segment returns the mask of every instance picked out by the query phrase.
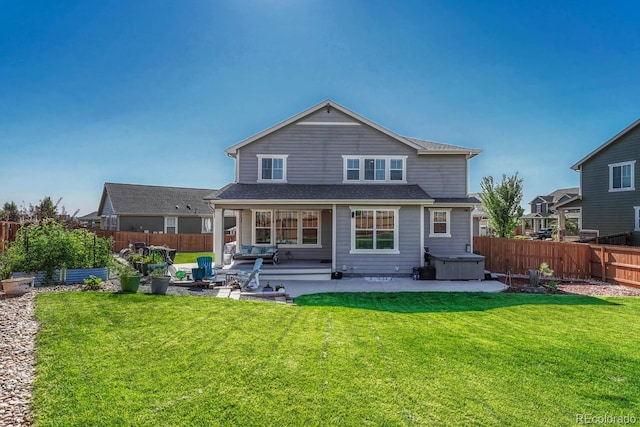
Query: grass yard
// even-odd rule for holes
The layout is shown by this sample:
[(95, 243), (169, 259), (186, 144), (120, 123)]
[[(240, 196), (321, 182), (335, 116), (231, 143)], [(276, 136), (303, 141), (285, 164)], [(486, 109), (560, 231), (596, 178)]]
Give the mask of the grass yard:
[(177, 252), (174, 261), (175, 264), (193, 263), (197, 263), (197, 258), (203, 256), (211, 256), (215, 261), (215, 257), (213, 252)]
[(298, 297), (296, 306), (213, 298), (115, 294), (87, 292), (39, 293), (35, 312), (40, 323), (34, 401), (36, 425), (175, 426), (426, 425), (575, 425), (577, 414), (640, 416), (640, 356), (637, 339), (640, 335), (640, 298), (499, 294), (401, 293), (389, 294), (329, 294)]

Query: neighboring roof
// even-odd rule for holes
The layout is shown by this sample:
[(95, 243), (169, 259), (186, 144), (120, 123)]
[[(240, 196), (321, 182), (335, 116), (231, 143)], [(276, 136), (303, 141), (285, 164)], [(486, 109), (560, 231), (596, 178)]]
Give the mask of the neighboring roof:
[(553, 201), (556, 201), (561, 198), (565, 195), (574, 195), (579, 194), (579, 187), (573, 187), (569, 188), (565, 188), (556, 190), (550, 194), (548, 195), (551, 196)]
[[(571, 205), (575, 202), (581, 200), (580, 196), (579, 195), (575, 195), (569, 199), (559, 203), (555, 206), (556, 210), (563, 207), (568, 207), (566, 206)], [(574, 206), (569, 206), (572, 207), (576, 207)]]
[(186, 188), (114, 183), (105, 183), (98, 212), (102, 213), (107, 196), (110, 200), (115, 215), (162, 215), (185, 216), (196, 216), (209, 215), (211, 211), (207, 203), (203, 200), (205, 196), (215, 194), (216, 190), (211, 189)]
[(401, 136), (355, 113), (331, 100), (327, 99), (312, 107), (250, 137), (240, 142), (229, 147), (225, 151), (229, 156), (235, 157), (237, 150), (264, 137), (304, 118), (324, 108), (333, 108), (350, 117), (355, 120), (367, 125), (396, 140), (417, 150), (419, 154), (465, 154), (470, 158), (480, 154), (482, 150), (461, 147)]
[(542, 218), (555, 217), (556, 215), (552, 213), (546, 212), (548, 213), (531, 213), (523, 215), (521, 218), (527, 219), (534, 218)]
[(581, 165), (606, 148), (610, 145), (614, 143), (619, 139), (625, 135), (639, 125), (640, 125), (640, 118), (614, 136), (608, 140), (572, 166), (570, 168), (577, 171)]
[(330, 185), (296, 184), (241, 184), (235, 183), (228, 185), (217, 192), (206, 197), (207, 200), (228, 202), (239, 201), (289, 201), (296, 200), (308, 202), (319, 201), (340, 201), (351, 200), (355, 201), (392, 200), (399, 200), (429, 202), (433, 200), (419, 185), (396, 184), (352, 184)]
[(549, 203), (554, 203), (567, 194), (569, 197), (573, 197), (579, 193), (579, 188), (577, 187), (568, 188), (558, 189), (548, 195), (538, 195), (529, 203), (533, 203), (536, 199), (541, 199)]
[(100, 216), (98, 215), (97, 211), (94, 211), (92, 212), (76, 219), (80, 220), (84, 220), (88, 221), (93, 220), (100, 220)]

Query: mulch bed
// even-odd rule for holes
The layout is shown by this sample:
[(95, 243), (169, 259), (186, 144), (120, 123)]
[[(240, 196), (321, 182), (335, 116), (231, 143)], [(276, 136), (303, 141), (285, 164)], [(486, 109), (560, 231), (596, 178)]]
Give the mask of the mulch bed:
[[(545, 279), (540, 280), (541, 285), (545, 286), (547, 294), (568, 294), (594, 296), (640, 296), (640, 288), (636, 288), (618, 285), (592, 280), (556, 280), (558, 283), (557, 289), (553, 290), (548, 287), (549, 280)], [(524, 276), (512, 276), (509, 280), (505, 275), (501, 275), (496, 279), (505, 284), (509, 287), (504, 293), (525, 293), (524, 288), (529, 285), (529, 278)]]

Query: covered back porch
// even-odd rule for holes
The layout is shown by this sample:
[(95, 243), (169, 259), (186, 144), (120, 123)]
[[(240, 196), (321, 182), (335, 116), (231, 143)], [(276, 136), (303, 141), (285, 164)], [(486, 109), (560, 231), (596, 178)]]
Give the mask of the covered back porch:
[[(246, 251), (263, 247), (278, 247), (278, 264), (272, 264), (267, 258), (263, 265), (261, 278), (276, 271), (281, 274), (293, 277), (301, 273), (323, 275), (323, 278), (330, 278), (331, 270), (335, 269), (334, 236), (335, 208), (331, 205), (268, 205), (236, 206), (230, 207), (236, 214), (235, 252)], [(225, 245), (222, 236), (222, 225), (220, 219), (227, 208), (216, 205), (214, 212), (214, 250), (216, 267), (226, 269), (248, 269), (255, 260), (249, 259), (229, 259), (230, 244)], [(225, 247), (227, 252), (225, 257)]]

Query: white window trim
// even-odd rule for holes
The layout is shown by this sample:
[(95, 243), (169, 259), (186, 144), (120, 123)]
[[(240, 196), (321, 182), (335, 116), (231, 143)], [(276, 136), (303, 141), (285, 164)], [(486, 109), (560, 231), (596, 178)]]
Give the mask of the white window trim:
[[(399, 214), (400, 206), (350, 206), (351, 214), (351, 243), (350, 254), (400, 254), (399, 245)], [(394, 249), (356, 249), (355, 244), (355, 210), (390, 211), (394, 211)]]
[[(273, 241), (274, 235), (273, 236), (275, 226), (274, 221), (273, 211), (268, 209), (256, 209), (252, 211), (251, 234), (251, 239), (252, 245), (268, 245), (266, 246), (272, 245)], [(270, 212), (271, 216), (270, 234), (271, 238), (271, 242), (267, 244), (263, 243), (256, 243), (256, 214), (259, 212)], [(260, 227), (263, 228), (267, 227)]]
[[(287, 161), (288, 155), (259, 154), (257, 155), (258, 161), (258, 177), (257, 182), (271, 182), (269, 183), (278, 182), (287, 182)], [(282, 159), (283, 163), (283, 179), (262, 179), (262, 159)]]
[[(205, 234), (209, 233), (213, 233), (213, 218), (212, 216), (208, 216), (206, 217), (202, 217), (201, 220), (201, 233)], [(211, 226), (209, 230), (205, 226), (205, 225), (207, 221), (210, 221)]]
[(634, 222), (635, 224), (634, 231), (640, 231), (640, 206), (634, 206), (635, 215), (634, 216)]
[[(359, 155), (342, 155), (343, 161), (343, 183), (393, 183), (402, 184), (407, 183), (407, 162), (408, 156), (377, 156), (373, 155), (369, 156), (367, 155), (363, 156)], [(381, 160), (385, 160), (385, 180), (365, 180), (364, 175), (365, 159)], [(402, 160), (403, 164), (403, 180), (390, 180), (390, 170), (391, 160)], [(359, 159), (359, 167), (360, 171), (358, 180), (347, 180), (347, 164), (349, 159)]]
[[(452, 237), (451, 234), (451, 225), (452, 219), (451, 214), (452, 208), (429, 208), (430, 214), (430, 221), (429, 238), (448, 238)], [(447, 212), (446, 233), (434, 233), (434, 212)]]
[[(614, 163), (608, 165), (609, 169), (609, 192), (631, 191), (635, 191), (635, 165), (636, 161), (635, 160), (629, 161)], [(613, 169), (616, 167), (622, 167), (627, 165), (631, 166), (631, 186), (629, 187), (613, 188)]]
[[(322, 248), (322, 210), (316, 209), (252, 209), (251, 238), (252, 245), (260, 245), (271, 246), (276, 245), (275, 241), (277, 232), (276, 225), (276, 211), (295, 211), (298, 215), (298, 244), (277, 244), (278, 248)], [(310, 211), (317, 212), (318, 218), (318, 243), (314, 244), (306, 244), (302, 243), (303, 236), (302, 232), (303, 228), (302, 216), (302, 212), (308, 212)], [(271, 241), (269, 244), (259, 243), (261, 244), (256, 243), (256, 229), (255, 225), (256, 219), (256, 212), (271, 212)]]
[(168, 224), (167, 224), (169, 219), (175, 219), (175, 234), (178, 234), (178, 217), (164, 217), (164, 233), (167, 234), (168, 234), (167, 232)]

